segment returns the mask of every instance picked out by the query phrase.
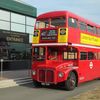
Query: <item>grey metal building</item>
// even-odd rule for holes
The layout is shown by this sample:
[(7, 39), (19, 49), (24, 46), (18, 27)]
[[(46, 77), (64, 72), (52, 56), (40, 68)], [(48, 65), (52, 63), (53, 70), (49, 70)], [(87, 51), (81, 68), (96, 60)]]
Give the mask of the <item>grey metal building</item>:
[(31, 57), (31, 52), (32, 34), (34, 29), (34, 25), (35, 19), (37, 15), (37, 10), (36, 8), (26, 4), (27, 3), (19, 2), (21, 0), (0, 0), (0, 59), (4, 59), (4, 67), (3, 65), (4, 70), (12, 70), (28, 68), (26, 67), (30, 65), (29, 64)]

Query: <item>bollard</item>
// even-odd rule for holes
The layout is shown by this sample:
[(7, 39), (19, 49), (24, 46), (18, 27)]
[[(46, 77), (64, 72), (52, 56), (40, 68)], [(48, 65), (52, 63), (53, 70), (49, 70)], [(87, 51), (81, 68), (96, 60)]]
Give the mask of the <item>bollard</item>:
[(2, 80), (3, 74), (3, 59), (0, 60), (1, 64), (1, 69), (0, 74)]

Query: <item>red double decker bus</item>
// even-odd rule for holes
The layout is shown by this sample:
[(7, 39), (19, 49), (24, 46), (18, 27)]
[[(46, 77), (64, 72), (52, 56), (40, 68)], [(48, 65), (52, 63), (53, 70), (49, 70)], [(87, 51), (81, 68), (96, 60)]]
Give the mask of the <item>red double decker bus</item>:
[(94, 23), (68, 11), (53, 11), (55, 12), (50, 12), (42, 14), (41, 15), (37, 17), (35, 28), (33, 36), (32, 53), (32, 59), (33, 57), (32, 64), (32, 76), (34, 83), (35, 86), (41, 86), (41, 84), (56, 84), (64, 86), (66, 90), (73, 90), (78, 84), (98, 78), (100, 78), (100, 25)]

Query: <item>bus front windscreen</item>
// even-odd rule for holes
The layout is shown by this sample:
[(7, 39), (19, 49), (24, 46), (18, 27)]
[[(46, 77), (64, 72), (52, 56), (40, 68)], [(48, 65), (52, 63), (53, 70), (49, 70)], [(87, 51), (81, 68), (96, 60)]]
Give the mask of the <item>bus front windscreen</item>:
[(34, 47), (33, 50), (33, 60), (36, 61), (44, 61), (45, 59), (45, 48), (43, 47)]
[(57, 48), (52, 47), (48, 47), (47, 59), (50, 60), (58, 60), (58, 48), (56, 47)]

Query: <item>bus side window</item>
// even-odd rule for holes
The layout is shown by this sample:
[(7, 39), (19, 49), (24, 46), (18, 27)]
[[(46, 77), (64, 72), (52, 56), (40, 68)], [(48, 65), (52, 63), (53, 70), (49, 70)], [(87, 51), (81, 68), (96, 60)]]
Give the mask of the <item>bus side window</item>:
[(94, 34), (97, 34), (97, 31), (95, 26), (93, 29), (94, 30)]
[(94, 53), (92, 52), (88, 52), (88, 60), (93, 60), (94, 58)]
[(63, 56), (64, 60), (69, 58), (68, 57), (67, 55), (68, 55), (66, 51), (65, 51)]
[(86, 31), (87, 30), (86, 25), (84, 22), (79, 22), (80, 29), (84, 31)]
[(69, 27), (78, 28), (78, 23), (77, 19), (72, 18), (68, 18), (68, 25)]
[(94, 33), (94, 29), (93, 31), (94, 27), (93, 26), (88, 24), (87, 27), (87, 31), (91, 33)]
[(100, 28), (97, 28), (97, 34), (100, 35)]
[(80, 52), (80, 60), (86, 60), (87, 58), (87, 52)]
[(94, 54), (94, 59), (98, 60), (98, 53), (96, 51)]
[(100, 52), (98, 52), (97, 55), (97, 59), (100, 60)]
[(77, 58), (77, 52), (68, 52), (64, 51), (64, 55), (63, 56), (64, 60), (76, 60)]
[(39, 55), (39, 47), (35, 47), (33, 52), (34, 52), (35, 55)]

